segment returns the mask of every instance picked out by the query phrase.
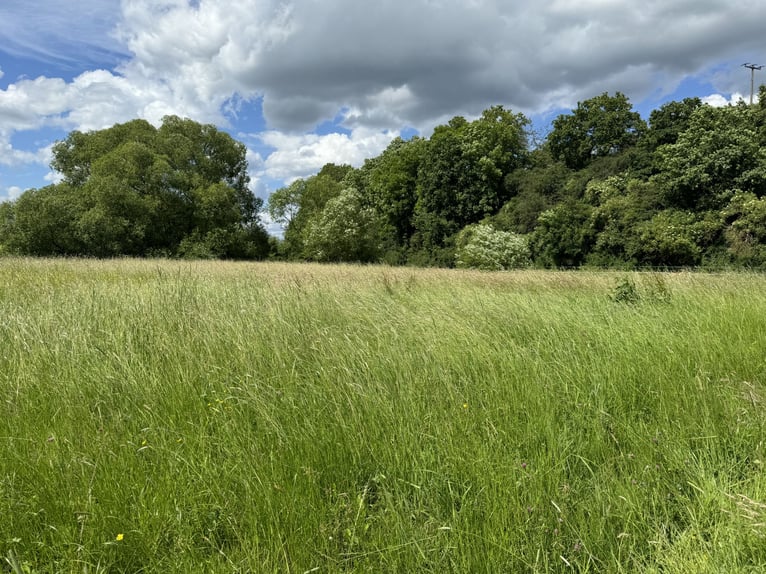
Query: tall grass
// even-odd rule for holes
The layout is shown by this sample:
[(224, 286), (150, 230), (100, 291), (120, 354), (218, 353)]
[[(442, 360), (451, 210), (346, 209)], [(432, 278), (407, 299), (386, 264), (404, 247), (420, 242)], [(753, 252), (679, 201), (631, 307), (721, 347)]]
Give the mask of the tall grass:
[[(482, 273), (374, 267), (132, 261), (50, 261), (10, 259), (0, 261), (0, 555), (11, 572), (759, 572), (766, 568), (765, 388), (766, 366), (766, 277), (743, 274)], [(634, 286), (636, 298), (616, 301), (615, 290), (627, 278)]]

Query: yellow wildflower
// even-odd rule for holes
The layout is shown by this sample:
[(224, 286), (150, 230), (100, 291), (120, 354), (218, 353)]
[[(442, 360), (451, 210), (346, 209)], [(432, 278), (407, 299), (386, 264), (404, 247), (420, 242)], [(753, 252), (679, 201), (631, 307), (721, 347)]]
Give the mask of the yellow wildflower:
[(124, 534), (122, 533), (118, 533), (116, 536), (116, 541), (122, 541), (124, 538)]

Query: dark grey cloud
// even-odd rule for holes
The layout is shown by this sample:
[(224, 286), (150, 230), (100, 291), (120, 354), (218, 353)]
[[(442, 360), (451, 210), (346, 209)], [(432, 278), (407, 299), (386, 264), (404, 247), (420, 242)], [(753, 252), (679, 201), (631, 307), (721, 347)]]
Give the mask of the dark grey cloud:
[(345, 0), (326, 0), (322, 2), (291, 2), (289, 16), (283, 23), (291, 32), (279, 41), (260, 48), (257, 64), (239, 71), (240, 87), (264, 93), (268, 118), (279, 129), (302, 129), (328, 116), (320, 116), (326, 109), (357, 108), (373, 117), (382, 115), (371, 104), (381, 92), (406, 86), (413, 100), (402, 107), (400, 121), (417, 126), (452, 113), (476, 113), (484, 106), (498, 102), (532, 112), (568, 105), (606, 90), (621, 90), (638, 99), (658, 90), (658, 80), (669, 90), (685, 76), (699, 73), (713, 63), (745, 55), (755, 58), (764, 47), (762, 24), (766, 19), (766, 3), (753, 1), (736, 4), (723, 1), (690, 2), (683, 0), (636, 2), (624, 0), (549, 1), (545, 2), (524, 0), (511, 3), (477, 0), (470, 2), (406, 0), (372, 4)]

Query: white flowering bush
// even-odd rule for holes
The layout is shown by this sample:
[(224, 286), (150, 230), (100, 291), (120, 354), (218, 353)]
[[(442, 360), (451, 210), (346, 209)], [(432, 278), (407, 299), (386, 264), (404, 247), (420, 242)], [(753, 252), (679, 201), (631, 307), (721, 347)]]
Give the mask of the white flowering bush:
[(458, 268), (473, 268), (485, 270), (505, 270), (525, 267), (531, 264), (530, 252), (527, 240), (524, 236), (509, 232), (499, 231), (488, 225), (479, 224), (469, 226), (461, 231), (457, 239), (456, 264)]

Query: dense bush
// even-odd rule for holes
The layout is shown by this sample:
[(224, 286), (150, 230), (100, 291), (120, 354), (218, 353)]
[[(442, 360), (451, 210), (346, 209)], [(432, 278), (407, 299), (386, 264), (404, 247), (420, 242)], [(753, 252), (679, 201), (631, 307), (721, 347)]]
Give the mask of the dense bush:
[(530, 252), (526, 238), (517, 234), (496, 230), (489, 225), (477, 224), (465, 228), (458, 236), (457, 243), (456, 263), (458, 268), (473, 268), (485, 270), (506, 270), (530, 266)]

